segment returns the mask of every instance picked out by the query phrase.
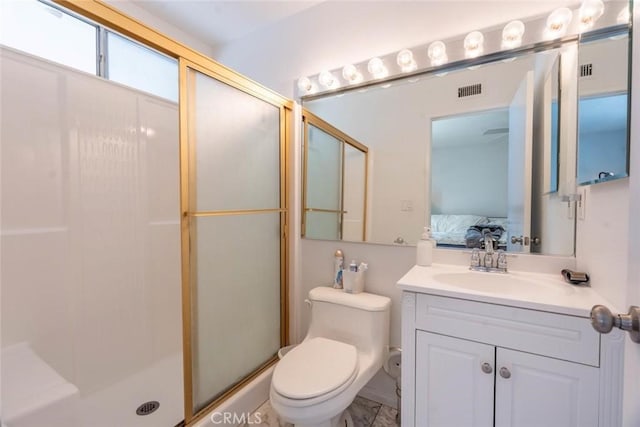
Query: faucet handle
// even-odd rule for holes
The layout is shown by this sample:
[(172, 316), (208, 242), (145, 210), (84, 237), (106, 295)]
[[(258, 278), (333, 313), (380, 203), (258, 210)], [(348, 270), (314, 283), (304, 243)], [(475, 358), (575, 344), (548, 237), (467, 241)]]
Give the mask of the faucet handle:
[(487, 268), (492, 268), (493, 266), (493, 255), (491, 252), (487, 251), (486, 250), (484, 257), (484, 266)]
[(480, 253), (478, 248), (473, 248), (471, 254), (470, 263), (470, 267), (479, 267), (480, 265)]
[(505, 251), (501, 250), (498, 251), (497, 262), (497, 267), (501, 269), (505, 269), (506, 271), (507, 265), (507, 257)]

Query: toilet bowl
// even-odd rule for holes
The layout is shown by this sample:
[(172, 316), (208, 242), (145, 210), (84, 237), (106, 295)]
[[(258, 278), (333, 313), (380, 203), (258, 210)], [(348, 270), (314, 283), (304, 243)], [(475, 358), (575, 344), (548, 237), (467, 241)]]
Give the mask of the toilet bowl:
[(390, 299), (369, 293), (349, 294), (333, 288), (321, 287), (310, 290), (309, 297), (311, 304), (311, 321), (308, 333), (302, 343), (287, 352), (274, 369), (270, 391), (270, 403), (282, 421), (291, 423), (298, 427), (335, 427), (345, 419), (345, 410), (352, 402), (357, 394), (382, 366), (388, 350)]

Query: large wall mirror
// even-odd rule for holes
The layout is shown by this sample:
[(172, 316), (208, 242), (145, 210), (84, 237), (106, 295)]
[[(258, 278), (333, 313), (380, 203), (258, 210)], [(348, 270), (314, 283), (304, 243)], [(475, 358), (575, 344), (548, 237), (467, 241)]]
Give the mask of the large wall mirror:
[[(463, 68), (421, 74), (350, 90), (302, 98), (305, 109), (368, 147), (368, 176), (365, 241), (388, 244), (415, 244), (424, 225), (430, 225), (439, 247), (468, 248), (478, 244), (475, 231), (490, 227), (500, 247), (509, 251), (572, 256), (575, 245), (575, 195), (584, 159), (585, 131), (576, 124), (586, 108), (578, 100), (613, 97), (615, 102), (627, 94), (628, 82), (619, 87), (587, 91), (579, 76), (583, 61), (589, 54), (594, 65), (602, 52), (596, 44), (628, 44), (628, 36), (586, 42), (568, 41), (541, 49), (523, 50), (509, 57), (503, 55), (492, 62), (476, 63), (468, 61)], [(613, 171), (616, 176), (621, 174), (610, 165), (592, 166), (599, 171)], [(620, 56), (621, 68), (628, 69), (628, 56)], [(626, 150), (616, 161), (623, 164), (627, 157)], [(614, 49), (603, 47), (607, 53)]]

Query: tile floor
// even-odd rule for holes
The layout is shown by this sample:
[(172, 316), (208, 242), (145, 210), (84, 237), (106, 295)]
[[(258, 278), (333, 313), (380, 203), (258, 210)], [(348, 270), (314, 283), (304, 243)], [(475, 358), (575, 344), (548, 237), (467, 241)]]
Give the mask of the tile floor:
[[(354, 423), (354, 427), (397, 427), (396, 418), (397, 412), (394, 408), (357, 396), (348, 409), (350, 412)], [(268, 400), (261, 407), (256, 410), (254, 414), (259, 413), (261, 423), (252, 423), (250, 427), (290, 427), (291, 424), (281, 422), (271, 407)]]

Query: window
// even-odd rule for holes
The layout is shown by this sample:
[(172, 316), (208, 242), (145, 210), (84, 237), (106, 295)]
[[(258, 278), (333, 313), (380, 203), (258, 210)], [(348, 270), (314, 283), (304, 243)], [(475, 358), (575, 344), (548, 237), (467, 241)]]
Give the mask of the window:
[(59, 63), (96, 75), (97, 63), (97, 27), (63, 12), (58, 9), (35, 0), (25, 0), (23, 1), (3, 1), (0, 17), (0, 43), (7, 46)]
[[(108, 30), (98, 25), (76, 17), (57, 7), (37, 0), (3, 1), (0, 17), (0, 44), (16, 49), (89, 73), (103, 77), (133, 88), (156, 95), (175, 102), (178, 102), (178, 65), (176, 60)], [(104, 58), (105, 67), (104, 74), (98, 65), (100, 57)]]
[(107, 66), (106, 77), (111, 80), (151, 93), (176, 102), (178, 101), (178, 68), (176, 60), (152, 50), (112, 32), (107, 32)]

